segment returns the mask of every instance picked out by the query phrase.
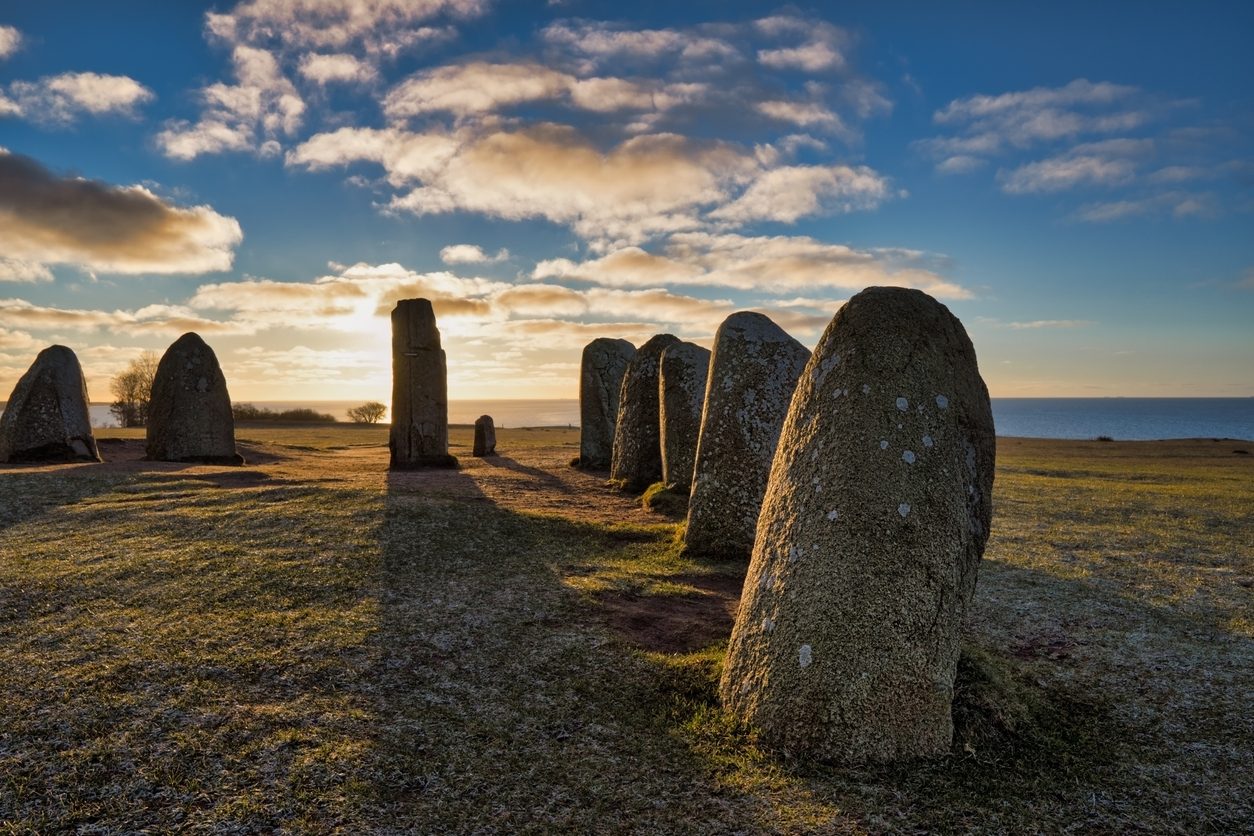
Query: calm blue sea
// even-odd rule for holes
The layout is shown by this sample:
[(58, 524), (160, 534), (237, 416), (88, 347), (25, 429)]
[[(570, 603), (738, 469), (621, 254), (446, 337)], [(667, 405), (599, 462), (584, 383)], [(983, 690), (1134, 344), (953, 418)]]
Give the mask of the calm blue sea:
[[(1066, 439), (1090, 439), (1105, 435), (1119, 440), (1150, 440), (1174, 438), (1234, 438), (1254, 440), (1254, 398), (993, 398), (992, 405), (998, 435)], [(571, 399), (551, 400), (451, 400), (449, 412), (450, 423), (468, 424), (484, 413), (492, 416), (497, 427), (579, 425), (578, 401)], [(359, 404), (355, 401), (254, 402), (256, 406), (277, 410), (306, 407), (333, 414), (341, 420), (347, 420), (346, 409)], [(93, 423), (102, 427), (114, 424), (106, 404), (91, 405)]]

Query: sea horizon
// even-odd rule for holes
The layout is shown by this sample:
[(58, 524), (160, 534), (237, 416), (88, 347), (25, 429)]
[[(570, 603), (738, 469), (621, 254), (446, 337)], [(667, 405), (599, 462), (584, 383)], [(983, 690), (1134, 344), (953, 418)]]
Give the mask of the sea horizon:
[[(1117, 440), (1159, 440), (1185, 438), (1224, 438), (1254, 441), (1254, 396), (1197, 398), (1104, 396), (1088, 398), (1062, 398), (1040, 397), (991, 398), (998, 436), (1078, 440), (1108, 437)], [(451, 399), (449, 403), (449, 424), (471, 424), (481, 415), (491, 415), (497, 428), (556, 426), (576, 428), (580, 425), (578, 399), (514, 399)], [(258, 407), (277, 411), (305, 408), (334, 415), (339, 421), (348, 421), (347, 410), (363, 402), (359, 400), (301, 400), (243, 401)], [(90, 403), (93, 427), (115, 426), (107, 401)]]

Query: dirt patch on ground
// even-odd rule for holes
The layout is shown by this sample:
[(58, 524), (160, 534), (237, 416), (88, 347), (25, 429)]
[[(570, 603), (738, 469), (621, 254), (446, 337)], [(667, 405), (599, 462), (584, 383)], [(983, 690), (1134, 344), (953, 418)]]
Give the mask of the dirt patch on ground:
[(605, 610), (610, 628), (629, 643), (648, 651), (663, 653), (690, 653), (729, 637), (734, 623), (743, 584), (743, 576), (689, 574), (669, 577), (665, 580), (694, 587), (694, 592), (686, 595), (631, 595), (604, 591), (595, 597)]

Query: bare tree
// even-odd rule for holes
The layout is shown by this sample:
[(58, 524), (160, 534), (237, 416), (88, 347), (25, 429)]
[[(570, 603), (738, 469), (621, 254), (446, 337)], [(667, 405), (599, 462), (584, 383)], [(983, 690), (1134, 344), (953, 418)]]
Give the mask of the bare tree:
[(355, 423), (365, 423), (369, 424), (378, 423), (384, 416), (387, 410), (386, 406), (380, 402), (370, 401), (358, 407), (351, 408), (347, 410), (348, 417)]
[(127, 367), (110, 381), (110, 391), (116, 399), (109, 409), (122, 427), (142, 427), (147, 425), (149, 403), (153, 381), (161, 358), (153, 350), (144, 350), (138, 357), (130, 361)]

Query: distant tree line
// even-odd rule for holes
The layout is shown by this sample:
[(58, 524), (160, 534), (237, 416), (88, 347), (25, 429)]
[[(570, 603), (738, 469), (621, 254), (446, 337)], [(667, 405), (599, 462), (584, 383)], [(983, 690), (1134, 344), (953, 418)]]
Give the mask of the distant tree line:
[[(160, 359), (154, 351), (146, 350), (130, 361), (125, 369), (110, 380), (110, 390), (115, 399), (109, 410), (122, 427), (147, 427), (152, 386)], [(302, 423), (333, 423), (337, 421), (334, 415), (309, 408), (278, 410), (255, 406), (251, 403), (235, 402), (232, 406), (233, 419), (237, 421), (264, 421)], [(380, 422), (388, 410), (383, 403), (371, 401), (347, 410), (348, 417), (355, 423), (372, 424)]]
[(332, 423), (337, 421), (334, 415), (327, 413), (320, 413), (310, 408), (300, 408), (284, 410), (273, 410), (263, 407), (257, 407), (250, 403), (233, 402), (232, 407), (233, 418), (237, 421), (264, 421), (306, 423)]

